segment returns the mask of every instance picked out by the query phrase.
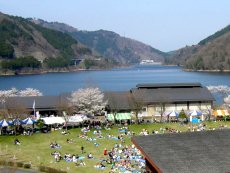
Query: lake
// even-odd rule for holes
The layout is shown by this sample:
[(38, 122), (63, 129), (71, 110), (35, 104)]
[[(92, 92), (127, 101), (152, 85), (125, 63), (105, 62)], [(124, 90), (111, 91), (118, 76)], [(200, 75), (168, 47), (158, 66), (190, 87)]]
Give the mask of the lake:
[(190, 82), (199, 82), (205, 86), (212, 85), (225, 85), (230, 86), (230, 73), (197, 72), (187, 72), (183, 71), (181, 67), (173, 66), (156, 66), (139, 65), (131, 67), (107, 70), (93, 71), (83, 71), (64, 73), (53, 73), (33, 75), (6, 76), (0, 76), (0, 90), (5, 90), (14, 87), (18, 89), (24, 89), (30, 87), (38, 89), (45, 95), (56, 95), (65, 92), (70, 92), (82, 87), (91, 86), (95, 86), (99, 87), (102, 91), (118, 91), (129, 90), (135, 86), (140, 83), (155, 83)]

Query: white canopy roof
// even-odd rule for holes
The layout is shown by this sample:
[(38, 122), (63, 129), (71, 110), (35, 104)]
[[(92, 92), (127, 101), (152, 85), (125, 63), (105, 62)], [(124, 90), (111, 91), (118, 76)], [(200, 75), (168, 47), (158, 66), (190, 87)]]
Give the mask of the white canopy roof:
[(63, 117), (46, 117), (44, 118), (40, 118), (44, 120), (44, 123), (48, 125), (53, 124), (61, 124), (65, 123), (65, 121)]
[(79, 114), (77, 114), (73, 116), (69, 116), (68, 118), (68, 122), (71, 123), (75, 123), (82, 122), (86, 120), (90, 120), (89, 119), (87, 116)]

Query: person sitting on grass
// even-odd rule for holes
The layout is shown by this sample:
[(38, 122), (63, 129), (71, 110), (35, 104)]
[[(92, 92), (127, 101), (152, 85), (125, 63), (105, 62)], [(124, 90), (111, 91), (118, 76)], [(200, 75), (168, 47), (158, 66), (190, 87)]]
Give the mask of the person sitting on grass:
[(69, 143), (73, 143), (73, 139), (67, 139), (66, 142)]
[(61, 159), (61, 154), (58, 152), (56, 151), (50, 154), (53, 156), (54, 156), (56, 162), (59, 162)]
[(96, 147), (100, 146), (99, 145), (99, 144), (95, 142), (94, 145)]
[(50, 145), (51, 148), (61, 148), (61, 146), (56, 142), (51, 142)]
[(14, 141), (15, 146), (16, 145), (20, 145), (21, 144), (19, 140), (16, 138)]
[(83, 160), (80, 160), (80, 164), (81, 166), (85, 166), (86, 165), (84, 161), (83, 163)]
[(98, 163), (94, 166), (95, 168), (104, 169), (105, 167), (106, 166), (102, 163)]
[(92, 159), (93, 157), (92, 153), (89, 153), (87, 157), (89, 158), (87, 159)]
[(60, 133), (63, 135), (67, 135), (71, 133), (69, 131), (65, 131), (65, 130)]
[(77, 163), (77, 159), (74, 153), (72, 156), (72, 161), (76, 164)]

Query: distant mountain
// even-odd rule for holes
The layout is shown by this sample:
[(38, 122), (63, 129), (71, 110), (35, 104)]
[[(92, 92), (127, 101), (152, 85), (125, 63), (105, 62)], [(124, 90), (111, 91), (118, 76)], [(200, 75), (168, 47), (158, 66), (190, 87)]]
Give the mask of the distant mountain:
[(85, 31), (79, 31), (71, 33), (72, 36), (81, 42), (94, 50), (98, 52), (102, 55), (106, 57), (111, 58), (123, 64), (130, 64), (139, 63), (141, 60), (146, 59), (152, 59), (156, 61), (163, 61), (164, 57), (166, 54), (145, 44), (135, 40), (123, 37), (113, 32), (109, 31), (101, 30), (97, 30), (99, 31), (91, 31), (93, 32)]
[(176, 64), (185, 66), (185, 68), (195, 70), (217, 70), (221, 71), (226, 70), (230, 70), (230, 25), (210, 36), (200, 41), (199, 44), (191, 46), (187, 46), (174, 52), (169, 58), (167, 58), (165, 62), (169, 64)]
[[(69, 32), (77, 32), (77, 29), (67, 25), (55, 22), (47, 24), (46, 26), (46, 22), (39, 21), (32, 19), (25, 19), (21, 17), (11, 16), (1, 13), (0, 14), (0, 74), (3, 70), (6, 74), (8, 74), (6, 71), (10, 70), (11, 71), (19, 70), (18, 74), (23, 70), (27, 69), (26, 73), (28, 69), (32, 72), (34, 68), (38, 68), (42, 71), (49, 69), (57, 69), (64, 68), (68, 71), (70, 67), (87, 69), (94, 68), (109, 68), (115, 64), (114, 62), (102, 57), (94, 52), (89, 48), (78, 41), (69, 34)], [(80, 60), (74, 63), (73, 59), (77, 59)], [(45, 24), (45, 27), (41, 26)]]
[(122, 37), (114, 32), (104, 30), (92, 31), (93, 32), (87, 31), (80, 31), (68, 25), (62, 23), (54, 22), (47, 22), (40, 19), (34, 20), (36, 19), (28, 19), (44, 27), (55, 29), (69, 34), (74, 38), (84, 45), (92, 49), (92, 51), (97, 53), (122, 65), (128, 65), (138, 63), (143, 59), (152, 59), (156, 61), (163, 61), (166, 54), (145, 44), (135, 40), (123, 37)]
[(13, 58), (28, 56), (32, 56), (41, 61), (43, 61), (45, 58), (62, 56), (65, 58), (72, 58), (91, 54), (91, 50), (78, 44), (78, 41), (67, 34), (56, 30), (52, 30), (33, 23), (24, 18), (6, 15), (7, 14), (0, 13), (0, 58), (6, 59)]
[(69, 25), (63, 23), (57, 22), (48, 22), (41, 19), (30, 18), (26, 19), (34, 23), (42, 26), (43, 27), (51, 29), (56, 30), (63, 32), (76, 32), (79, 31), (75, 28)]

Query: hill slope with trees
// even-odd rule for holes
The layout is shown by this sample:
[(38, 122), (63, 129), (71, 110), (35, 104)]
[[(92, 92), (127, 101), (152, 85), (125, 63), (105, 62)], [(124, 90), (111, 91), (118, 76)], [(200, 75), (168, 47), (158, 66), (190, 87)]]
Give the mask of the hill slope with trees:
[[(69, 34), (59, 31), (43, 27), (32, 22), (26, 19), (20, 17), (5, 15), (7, 14), (0, 13), (0, 54), (1, 70), (16, 70), (28, 68), (44, 68), (48, 69), (53, 68), (67, 68), (73, 65), (73, 59), (79, 59), (83, 60), (92, 61), (91, 64), (98, 68), (105, 66), (111, 63), (102, 58), (98, 62), (98, 55), (94, 54), (91, 49), (79, 43), (76, 39), (72, 38)], [(84, 62), (80, 68), (85, 68)], [(30, 65), (32, 61), (34, 64)], [(23, 59), (22, 61), (19, 59)]]
[(172, 53), (172, 55), (168, 58), (167, 58), (165, 62), (169, 64), (174, 64), (186, 66), (184, 67), (191, 70), (200, 70), (221, 71), (229, 71), (230, 69), (230, 25), (210, 36), (202, 40), (196, 45), (191, 46), (187, 46)]
[(28, 19), (31, 21), (44, 27), (50, 28), (67, 33), (84, 45), (92, 49), (92, 51), (117, 63), (121, 65), (128, 65), (138, 63), (144, 59), (152, 59), (156, 61), (163, 61), (166, 54), (158, 50), (153, 48), (150, 46), (135, 40), (129, 38), (123, 37), (116, 33), (111, 31), (102, 30), (94, 31), (81, 31), (66, 24), (55, 22), (47, 22), (43, 20), (39, 19)]

